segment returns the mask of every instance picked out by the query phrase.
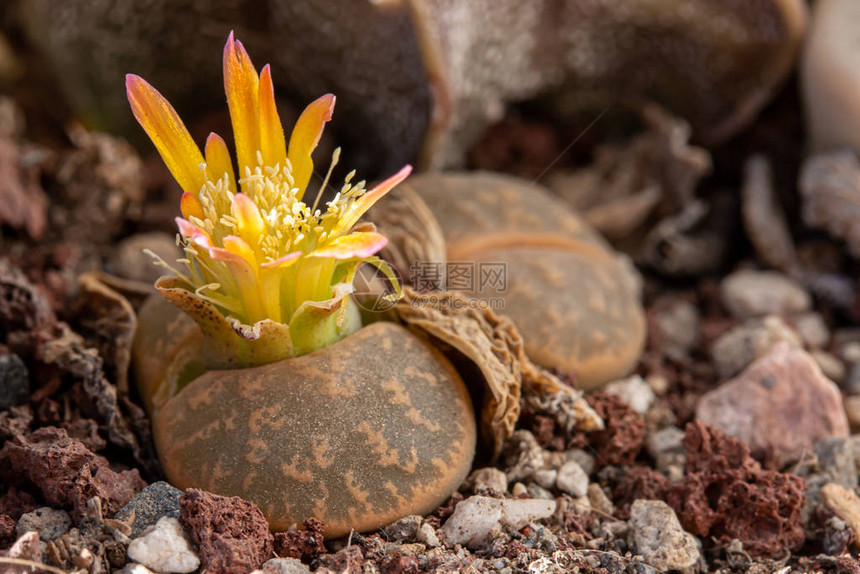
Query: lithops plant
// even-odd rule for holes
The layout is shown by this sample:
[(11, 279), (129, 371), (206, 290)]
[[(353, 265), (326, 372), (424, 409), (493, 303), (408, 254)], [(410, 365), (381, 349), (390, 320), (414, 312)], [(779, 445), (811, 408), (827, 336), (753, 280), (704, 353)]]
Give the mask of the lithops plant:
[(132, 110), (183, 189), (178, 226), (184, 253), (183, 268), (155, 283), (164, 300), (152, 299), (141, 310), (134, 351), (136, 383), (152, 419), (155, 443), (168, 479), (179, 488), (196, 487), (252, 500), (260, 506), (274, 530), (282, 530), (313, 516), (324, 521), (328, 537), (379, 527), (402, 516), (429, 512), (453, 492), (468, 472), (475, 451), (476, 426), (472, 403), (461, 376), (441, 353), (398, 323), (376, 323), (363, 328), (350, 291), (357, 267), (368, 262), (391, 276), (388, 266), (375, 255), (387, 242), (370, 224), (355, 225), (368, 208), (408, 175), (408, 166), (369, 191), (349, 176), (338, 194), (324, 206), (303, 199), (314, 169), (311, 155), (332, 112), (335, 97), (327, 94), (306, 107), (287, 141), (275, 106), (270, 67), (258, 74), (244, 48), (231, 34), (224, 51), (225, 88), (236, 142), (239, 171), (236, 175), (225, 142), (211, 134), (202, 154), (169, 103), (139, 76), (127, 76), (127, 91)]
[[(588, 390), (629, 373), (635, 366), (644, 345), (645, 321), (639, 298), (639, 277), (629, 263), (615, 253), (591, 227), (541, 186), (519, 178), (489, 173), (424, 174), (410, 179), (384, 200), (386, 206), (373, 216), (382, 233), (404, 226), (403, 217), (409, 218), (416, 232), (410, 238), (425, 237), (423, 249), (405, 242), (402, 236), (392, 233), (391, 260), (416, 287), (458, 289), (487, 306), (500, 299), (502, 312), (511, 317), (524, 338), (526, 352), (538, 365), (576, 374), (577, 382)], [(439, 233), (444, 237), (443, 276), (436, 286), (430, 283), (421, 262), (410, 256), (439, 256)], [(467, 282), (460, 271), (464, 268), (474, 273)], [(422, 215), (429, 210), (433, 218)]]
[[(392, 168), (420, 156), (427, 165), (450, 166), (463, 163), (465, 152), (489, 124), (499, 119), (508, 104), (545, 96), (554, 102), (557, 118), (583, 106), (656, 101), (691, 122), (697, 137), (708, 142), (724, 140), (748, 125), (790, 71), (808, 19), (805, 0), (688, 0), (684, 2), (645, 0), (560, 1), (556, 0), (471, 0), (463, 3), (446, 0), (367, 1), (259, 0), (250, 11), (245, 3), (228, 0), (189, 3), (172, 0), (112, 0), (108, 11), (103, 1), (65, 0), (59, 10), (48, 0), (18, 0), (31, 37), (57, 70), (76, 70), (59, 76), (73, 100), (93, 121), (117, 123), (123, 103), (114, 100), (112, 87), (129, 64), (159, 82), (175, 86), (179, 105), (203, 112), (218, 99), (208, 88), (217, 72), (206, 56), (232, 25), (240, 25), (253, 50), (270, 60), (285, 92), (303, 102), (326, 90), (335, 90), (351, 123), (340, 131), (345, 143), (360, 142), (361, 167)], [(175, 70), (198, 69), (194, 77)]]

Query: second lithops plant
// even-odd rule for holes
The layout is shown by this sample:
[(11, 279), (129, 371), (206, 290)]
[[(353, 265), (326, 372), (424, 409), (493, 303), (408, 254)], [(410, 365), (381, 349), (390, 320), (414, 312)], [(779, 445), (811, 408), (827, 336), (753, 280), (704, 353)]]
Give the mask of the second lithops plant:
[(362, 214), (410, 173), (408, 166), (369, 191), (349, 175), (339, 193), (325, 205), (305, 195), (314, 170), (311, 155), (332, 112), (335, 96), (323, 96), (305, 108), (287, 141), (276, 110), (269, 66), (258, 75), (243, 47), (231, 34), (224, 51), (224, 79), (237, 150), (236, 172), (224, 141), (212, 133), (202, 154), (172, 107), (157, 91), (138, 76), (127, 76), (128, 97), (134, 113), (184, 191), (177, 223), (185, 252), (184, 267), (156, 283), (160, 295), (176, 307), (154, 298), (143, 307), (134, 350), (138, 388), (151, 415), (156, 445), (168, 479), (180, 488), (199, 487), (221, 494), (238, 495), (258, 503), (276, 531), (313, 516), (324, 521), (328, 537), (376, 528), (407, 514), (428, 513), (454, 491), (468, 472), (475, 451), (476, 427), (471, 400), (458, 373), (438, 351), (396, 323), (375, 323), (364, 328), (351, 296), (353, 278), (360, 264), (371, 263), (390, 276), (388, 266), (375, 255), (387, 242), (370, 224), (355, 226)]

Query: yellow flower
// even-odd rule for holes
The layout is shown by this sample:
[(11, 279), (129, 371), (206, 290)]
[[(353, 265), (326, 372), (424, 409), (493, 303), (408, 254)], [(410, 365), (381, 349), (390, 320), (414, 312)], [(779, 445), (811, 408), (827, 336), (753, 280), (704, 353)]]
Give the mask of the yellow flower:
[[(348, 314), (353, 277), (361, 263), (372, 263), (393, 280), (390, 268), (375, 255), (388, 241), (369, 224), (355, 225), (372, 205), (410, 174), (409, 165), (371, 190), (365, 190), (364, 182), (351, 183), (354, 172), (349, 174), (339, 193), (322, 209), (318, 209), (319, 193), (311, 206), (302, 201), (314, 171), (311, 156), (332, 113), (336, 98), (329, 93), (313, 102), (302, 112), (287, 143), (275, 104), (271, 72), (267, 64), (258, 75), (243, 45), (230, 34), (224, 50), (223, 63), (225, 89), (236, 143), (238, 178), (224, 140), (214, 133), (209, 135), (202, 154), (174, 109), (159, 92), (140, 77), (130, 74), (126, 77), (127, 94), (133, 112), (184, 192), (179, 206), (183, 217), (176, 219), (186, 257), (180, 260), (188, 271), (158, 282), (160, 292), (198, 321), (215, 353), (231, 352), (241, 356), (210, 361), (221, 366), (253, 364), (308, 352), (334, 342), (358, 328), (357, 313)], [(319, 191), (321, 195), (340, 152), (336, 149), (332, 164)], [(255, 345), (268, 334), (280, 339)]]

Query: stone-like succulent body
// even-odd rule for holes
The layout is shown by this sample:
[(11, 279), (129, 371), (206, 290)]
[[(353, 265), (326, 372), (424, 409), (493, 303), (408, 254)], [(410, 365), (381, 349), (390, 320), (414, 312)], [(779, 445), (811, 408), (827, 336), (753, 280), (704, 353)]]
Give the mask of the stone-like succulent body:
[[(445, 238), (447, 262), (505, 263), (506, 281), (501, 291), (493, 284), (479, 289), (478, 277), (467, 294), (483, 299), (503, 298), (503, 312), (512, 318), (523, 336), (529, 357), (541, 366), (576, 373), (578, 382), (587, 389), (629, 373), (634, 367), (643, 347), (645, 334), (644, 314), (638, 299), (638, 278), (631, 265), (613, 253), (608, 244), (574, 213), (540, 186), (514, 177), (479, 172), (464, 174), (424, 174), (411, 179), (390, 198), (396, 200), (406, 194), (417, 196), (431, 209)], [(396, 222), (388, 220), (384, 209), (379, 211), (377, 221), (383, 232)], [(449, 276), (448, 287), (453, 288), (453, 279)]]
[[(162, 301), (152, 298), (142, 310), (140, 330), (134, 357), (139, 388), (151, 398), (155, 444), (169, 481), (180, 488), (196, 487), (223, 494), (236, 495), (258, 503), (273, 530), (283, 530), (312, 516), (323, 521), (327, 538), (378, 528), (408, 514), (427, 514), (446, 499), (466, 477), (476, 448), (476, 425), (471, 400), (457, 371), (439, 352), (401, 326), (393, 323), (374, 323), (331, 346), (300, 357), (257, 367), (224, 371), (212, 370), (193, 379), (178, 393), (174, 393), (182, 374), (199, 372), (201, 334), (194, 323)], [(164, 358), (160, 364), (151, 357), (157, 353)]]
[(202, 154), (170, 104), (141, 77), (127, 76), (127, 90), (132, 109), (184, 191), (177, 223), (185, 255), (180, 272), (161, 260), (177, 276), (161, 278), (155, 285), (164, 300), (151, 299), (142, 307), (133, 353), (137, 386), (152, 419), (157, 452), (169, 480), (180, 488), (200, 487), (222, 495), (237, 495), (258, 503), (273, 529), (283, 530), (312, 517), (323, 520), (328, 537), (380, 527), (405, 515), (429, 512), (451, 494), (468, 473), (477, 443), (475, 417), (466, 386), (450, 362), (426, 342), (397, 324), (377, 323), (364, 328), (352, 295), (354, 274), (364, 262), (378, 267), (400, 290), (387, 264), (374, 256), (388, 241), (369, 224), (355, 225), (363, 214), (411, 171), (409, 166), (371, 190), (350, 182), (351, 174), (334, 198), (318, 210), (319, 194), (313, 203), (303, 201), (314, 170), (311, 155), (332, 112), (334, 96), (322, 96), (305, 109), (287, 141), (276, 110), (269, 66), (257, 73), (242, 45), (231, 34), (224, 51), (225, 88), (237, 147), (237, 173), (222, 138), (211, 134)]

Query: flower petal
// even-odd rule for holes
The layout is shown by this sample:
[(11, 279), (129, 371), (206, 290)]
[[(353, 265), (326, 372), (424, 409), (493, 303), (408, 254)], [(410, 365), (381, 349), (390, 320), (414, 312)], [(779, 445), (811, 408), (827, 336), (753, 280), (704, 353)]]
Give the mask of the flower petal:
[(226, 95), (230, 112), (236, 145), (240, 180), (245, 174), (245, 168), (250, 167), (252, 172), (257, 165), (257, 152), (260, 146), (258, 96), (259, 92), (259, 79), (248, 54), (241, 43), (235, 40), (232, 31), (224, 48), (223, 69)]
[(311, 156), (321, 137), (325, 123), (331, 120), (336, 98), (333, 94), (326, 94), (308, 105), (299, 117), (290, 137), (288, 156), (292, 167), (292, 172), (295, 182), (295, 187), (299, 188), (298, 198), (301, 199), (313, 172), (313, 162)]
[(192, 193), (186, 192), (182, 195), (180, 202), (180, 211), (185, 219), (192, 217), (203, 220), (204, 216), (203, 207), (197, 196)]
[(338, 223), (334, 231), (334, 235), (337, 235), (348, 232), (369, 209), (382, 197), (408, 177), (412, 170), (412, 165), (406, 165), (398, 172), (362, 195), (352, 206), (350, 210)]
[[(260, 286), (254, 263), (249, 262), (245, 257), (247, 252), (243, 255), (233, 251), (242, 251), (242, 245), (232, 240), (228, 241), (229, 237), (240, 240), (232, 236), (224, 237), (225, 248), (214, 247), (210, 246), (208, 250), (211, 258), (215, 261), (224, 262), (236, 283), (242, 303), (249, 321), (254, 322), (265, 319), (265, 313)], [(229, 244), (230, 249), (226, 248)]]
[(251, 267), (256, 275), (257, 260), (256, 256), (252, 248), (241, 238), (236, 236), (231, 235), (229, 236), (225, 236), (222, 241), (224, 247), (228, 252), (241, 258)]
[(208, 239), (208, 234), (201, 228), (180, 217), (176, 217), (175, 220), (180, 233), (185, 239), (193, 239), (199, 235), (206, 236)]
[(204, 175), (200, 167), (203, 157), (180, 118), (174, 109), (159, 92), (139, 76), (128, 74), (126, 78), (127, 96), (135, 117), (153, 142), (171, 173), (185, 192), (198, 193), (204, 182)]
[(259, 209), (255, 202), (245, 194), (239, 193), (234, 196), (232, 206), (232, 214), (237, 222), (239, 235), (254, 244), (256, 244), (257, 239), (266, 232), (266, 226)]
[(266, 262), (259, 266), (265, 269), (276, 269), (288, 267), (297, 261), (303, 254), (301, 251), (295, 251), (272, 261)]
[(209, 180), (213, 183), (221, 179), (226, 175), (228, 182), (229, 190), (234, 193), (238, 191), (235, 180), (232, 160), (230, 156), (225, 142), (221, 137), (214, 133), (210, 133), (205, 143), (206, 172)]
[(340, 259), (366, 258), (372, 256), (383, 248), (388, 242), (387, 238), (378, 232), (357, 232), (337, 238), (329, 244), (324, 247), (315, 250), (307, 255), (310, 257), (320, 257)]
[(270, 67), (267, 63), (260, 74), (259, 91), (260, 128), (260, 150), (263, 157), (264, 165), (269, 166), (279, 165), (284, 168), (286, 153), (286, 145), (283, 127), (277, 111)]

